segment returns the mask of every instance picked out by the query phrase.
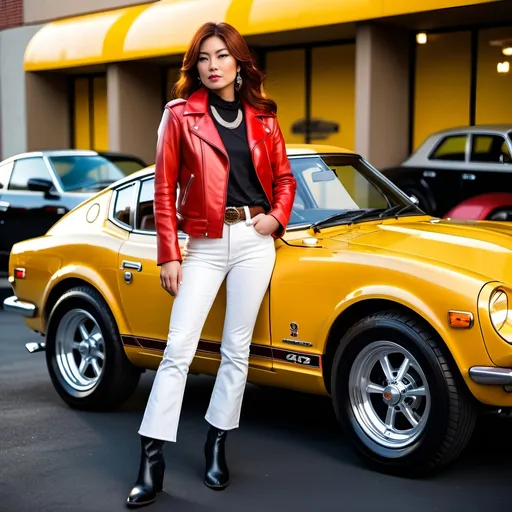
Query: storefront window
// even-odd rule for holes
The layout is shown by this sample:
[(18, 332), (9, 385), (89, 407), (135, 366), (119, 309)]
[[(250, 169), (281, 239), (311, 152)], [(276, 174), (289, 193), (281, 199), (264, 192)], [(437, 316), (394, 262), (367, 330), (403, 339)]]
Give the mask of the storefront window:
[(415, 86), (414, 125), (413, 144), (415, 149), (433, 132), (458, 126), (465, 126), (469, 124), (470, 102), (471, 54), (470, 31), (438, 34), (429, 34), (428, 42), (417, 46)]
[(476, 124), (512, 123), (512, 104), (510, 100), (512, 88), (512, 27), (479, 30), (477, 80), (476, 115)]
[(312, 143), (335, 145), (354, 150), (355, 101), (355, 44), (313, 48), (312, 55), (311, 128), (310, 139)]
[(286, 143), (302, 143), (306, 140), (304, 136), (305, 106), (305, 50), (299, 50), (271, 51), (266, 54), (266, 74), (265, 89), (268, 94), (278, 104), (278, 118)]

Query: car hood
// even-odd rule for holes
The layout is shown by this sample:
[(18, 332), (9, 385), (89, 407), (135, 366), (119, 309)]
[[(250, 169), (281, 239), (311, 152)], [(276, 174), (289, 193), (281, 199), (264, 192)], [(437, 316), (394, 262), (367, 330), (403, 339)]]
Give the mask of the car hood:
[(477, 273), (489, 280), (512, 281), (512, 224), (503, 222), (437, 219), (416, 220), (409, 218), (402, 220), (390, 220), (380, 223), (372, 223), (359, 231), (359, 234), (349, 232), (333, 234), (329, 239), (347, 242), (353, 249), (358, 246), (381, 250), (386, 253), (406, 254), (428, 260), (442, 262), (449, 265)]

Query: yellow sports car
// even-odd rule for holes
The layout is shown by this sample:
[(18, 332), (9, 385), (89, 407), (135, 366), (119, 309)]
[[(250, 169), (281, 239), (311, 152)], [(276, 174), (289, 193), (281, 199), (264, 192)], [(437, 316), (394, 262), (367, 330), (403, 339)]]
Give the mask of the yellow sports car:
[[(277, 258), (270, 286), (261, 308), (251, 348), (249, 382), (280, 387), (332, 397), (335, 412), (357, 451), (371, 466), (385, 472), (422, 475), (455, 460), (470, 439), (478, 412), (512, 407), (512, 315), (508, 304), (512, 297), (512, 226), (508, 223), (440, 220), (426, 215), (412, 201), (359, 155), (330, 146), (288, 145), (288, 153), (298, 186), (291, 223), (283, 239), (276, 240)], [(44, 342), (26, 347), (30, 351), (45, 350), (48, 369), (56, 391), (69, 406), (80, 409), (116, 408), (132, 394), (144, 369), (157, 369), (165, 349), (173, 298), (160, 287), (153, 214), (154, 168), (147, 168), (108, 187), (67, 214), (44, 236), (15, 244), (10, 255), (9, 276), (15, 294), (4, 302), (5, 309), (24, 315), (27, 326), (45, 336)], [(191, 373), (215, 374), (218, 368), (226, 289), (222, 288), (204, 326)], [(181, 245), (186, 244), (186, 235), (180, 234)]]

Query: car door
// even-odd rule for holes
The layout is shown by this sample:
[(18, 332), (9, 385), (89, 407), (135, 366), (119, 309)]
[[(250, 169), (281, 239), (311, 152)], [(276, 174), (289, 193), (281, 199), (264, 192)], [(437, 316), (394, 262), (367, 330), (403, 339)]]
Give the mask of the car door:
[[(3, 188), (1, 198), (3, 227), (2, 248), (9, 251), (15, 243), (45, 234), (48, 230), (62, 215), (65, 211), (62, 204), (62, 200), (51, 172), (44, 158), (39, 156), (15, 159), (7, 188)], [(31, 189), (28, 182), (32, 179), (37, 179), (50, 181), (54, 183), (54, 188), (52, 192), (42, 192)]]
[(512, 192), (512, 153), (504, 136), (497, 133), (473, 133), (471, 137), (470, 145), (471, 147), (468, 166), (466, 170), (461, 176), (461, 184), (463, 199), (466, 199), (481, 194), (492, 192)]
[[(169, 329), (170, 315), (174, 299), (160, 285), (160, 268), (156, 264), (157, 253), (153, 206), (154, 190), (153, 176), (119, 192), (113, 212), (120, 218), (124, 214), (126, 228), (131, 230), (129, 237), (119, 251), (118, 280), (121, 299), (132, 333), (125, 333), (124, 339), (125, 343), (162, 353), (165, 348)], [(220, 358), (220, 345), (225, 313), (226, 290), (224, 282), (221, 288), (203, 328), (196, 358), (192, 370), (207, 373), (213, 372), (218, 365)], [(269, 323), (269, 298), (267, 292), (255, 328), (251, 350), (250, 368), (272, 369)], [(179, 240), (182, 253), (186, 242), (186, 235), (180, 233)], [(135, 193), (134, 209), (127, 206), (133, 198)]]

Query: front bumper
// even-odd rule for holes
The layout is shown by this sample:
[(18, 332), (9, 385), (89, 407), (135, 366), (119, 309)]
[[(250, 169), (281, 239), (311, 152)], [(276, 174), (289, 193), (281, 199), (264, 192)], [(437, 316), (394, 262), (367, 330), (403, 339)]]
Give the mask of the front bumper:
[(471, 379), (478, 384), (489, 385), (506, 386), (506, 391), (512, 391), (512, 368), (492, 367), (477, 366), (470, 368), (469, 373)]
[(33, 318), (36, 314), (37, 309), (35, 305), (29, 302), (19, 300), (16, 296), (12, 296), (5, 299), (3, 303), (3, 307), (5, 311), (20, 315), (26, 318)]

